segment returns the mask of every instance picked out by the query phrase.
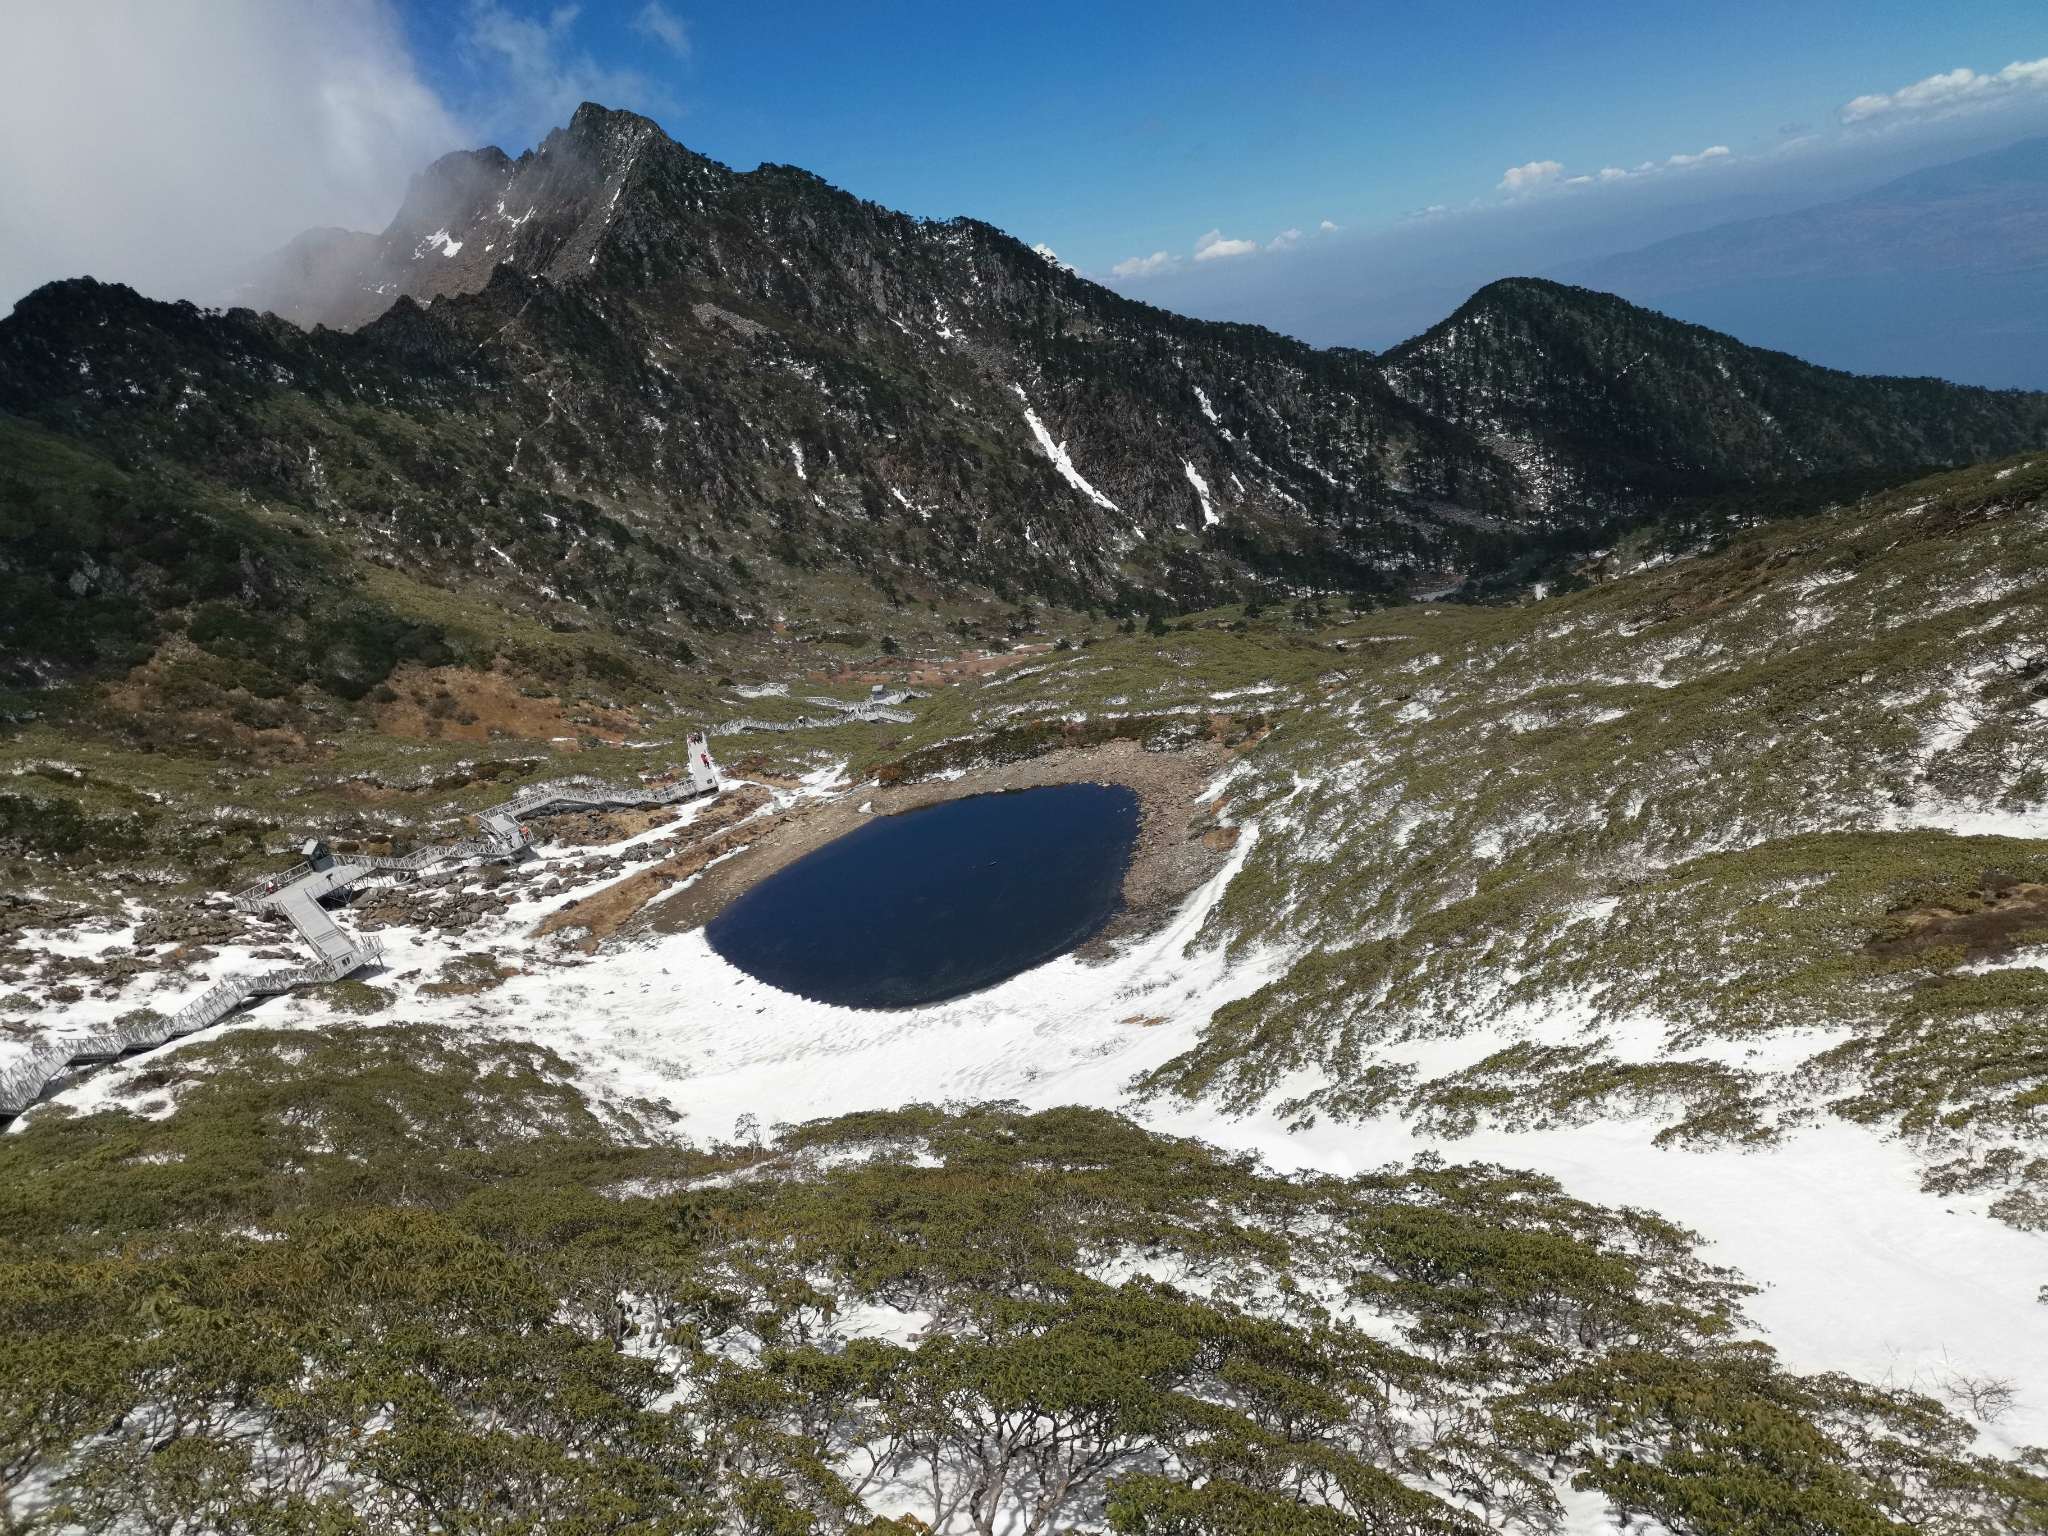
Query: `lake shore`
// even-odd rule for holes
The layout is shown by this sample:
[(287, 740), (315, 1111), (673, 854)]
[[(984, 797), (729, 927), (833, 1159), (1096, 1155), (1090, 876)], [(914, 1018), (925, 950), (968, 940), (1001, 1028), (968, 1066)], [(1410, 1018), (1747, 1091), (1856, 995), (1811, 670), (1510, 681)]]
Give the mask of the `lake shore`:
[(1107, 958), (1118, 941), (1148, 935), (1168, 921), (1183, 901), (1222, 865), (1238, 832), (1220, 820), (1226, 800), (1204, 797), (1229, 758), (1224, 749), (1205, 741), (1175, 752), (1147, 751), (1136, 741), (1115, 741), (1101, 746), (1059, 749), (1029, 760), (968, 772), (958, 777), (884, 787), (856, 785), (830, 799), (802, 800), (733, 830), (746, 840), (679, 888), (651, 900), (615, 930), (619, 943), (656, 934), (679, 934), (701, 927), (760, 880), (860, 825), (872, 815), (888, 815), (969, 796), (1072, 783), (1122, 785), (1137, 794), (1141, 808), (1137, 843), (1122, 885), (1123, 909), (1079, 952), (1086, 958)]

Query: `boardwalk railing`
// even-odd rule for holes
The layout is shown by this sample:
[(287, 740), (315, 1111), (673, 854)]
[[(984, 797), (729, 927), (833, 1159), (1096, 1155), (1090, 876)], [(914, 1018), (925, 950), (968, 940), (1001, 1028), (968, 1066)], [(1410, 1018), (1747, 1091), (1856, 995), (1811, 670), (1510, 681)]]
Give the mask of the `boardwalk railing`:
[(903, 724), (913, 723), (917, 717), (914, 713), (896, 707), (911, 699), (929, 697), (929, 693), (907, 688), (889, 692), (878, 692), (866, 699), (847, 701), (821, 696), (798, 696), (801, 702), (825, 707), (837, 713), (823, 717), (807, 715), (786, 721), (772, 721), (744, 716), (712, 727), (712, 734), (727, 735), (757, 731), (784, 732), (839, 725), (851, 720), (880, 721)]
[(528, 847), (532, 835), (523, 822), (534, 814), (644, 804), (674, 804), (718, 793), (724, 785), (702, 732), (689, 735), (689, 776), (667, 785), (615, 785), (580, 775), (529, 786), (479, 816), (481, 834), (450, 844), (425, 847), (403, 856), (348, 855), (344, 860), (305, 861), (235, 892), (233, 903), (247, 912), (271, 912), (286, 916), (317, 957), (309, 965), (225, 976), (171, 1015), (109, 1026), (80, 1041), (43, 1044), (0, 1070), (0, 1122), (18, 1116), (64, 1078), (85, 1068), (151, 1049), (210, 1026), (251, 998), (337, 980), (382, 956), (382, 941), (343, 930), (319, 901), (371, 875), (389, 872), (408, 874), (446, 864), (516, 858)]

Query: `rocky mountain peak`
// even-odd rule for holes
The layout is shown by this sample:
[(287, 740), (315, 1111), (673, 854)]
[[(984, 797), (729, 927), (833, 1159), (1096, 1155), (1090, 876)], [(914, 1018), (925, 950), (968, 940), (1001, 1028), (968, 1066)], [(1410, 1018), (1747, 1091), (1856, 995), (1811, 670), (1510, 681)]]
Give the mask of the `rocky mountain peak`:
[(598, 163), (608, 172), (620, 169), (649, 149), (683, 149), (656, 122), (639, 114), (586, 101), (578, 107), (567, 126), (550, 131), (536, 153), (584, 156)]
[[(558, 281), (584, 280), (603, 264), (599, 251), (609, 228), (672, 196), (675, 186), (721, 181), (731, 174), (678, 144), (646, 117), (585, 102), (571, 121), (515, 160), (496, 147), (449, 153), (415, 176), (396, 218), (376, 237), (342, 231), (309, 233), (253, 270), (233, 294), (233, 302), (275, 312), (297, 323), (355, 329), (382, 314), (402, 295), (424, 304), (446, 295), (480, 292), (500, 265)], [(629, 182), (657, 161), (645, 189), (629, 190)]]
[(384, 235), (386, 239), (412, 230), (442, 227), (468, 219), (481, 199), (502, 194), (516, 172), (516, 163), (501, 149), (494, 146), (481, 149), (450, 152), (411, 178), (406, 198)]

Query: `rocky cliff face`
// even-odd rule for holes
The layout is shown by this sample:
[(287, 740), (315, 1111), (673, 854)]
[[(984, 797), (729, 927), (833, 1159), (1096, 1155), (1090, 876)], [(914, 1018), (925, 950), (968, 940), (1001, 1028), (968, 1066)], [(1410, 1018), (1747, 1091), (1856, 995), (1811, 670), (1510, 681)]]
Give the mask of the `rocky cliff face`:
[[(392, 225), (366, 250), (356, 250), (353, 284), (320, 296), (313, 320), (351, 330), (384, 312), (400, 294), (421, 301), (482, 290), (499, 264), (562, 283), (597, 277), (600, 253), (613, 259), (636, 246), (658, 245), (672, 257), (683, 255), (673, 215), (689, 209), (701, 217), (737, 180), (730, 171), (681, 147), (645, 118), (586, 105), (567, 128), (553, 132), (539, 147), (513, 160), (496, 147), (447, 155), (416, 177)], [(307, 296), (287, 281), (270, 294), (251, 295), (303, 310)]]

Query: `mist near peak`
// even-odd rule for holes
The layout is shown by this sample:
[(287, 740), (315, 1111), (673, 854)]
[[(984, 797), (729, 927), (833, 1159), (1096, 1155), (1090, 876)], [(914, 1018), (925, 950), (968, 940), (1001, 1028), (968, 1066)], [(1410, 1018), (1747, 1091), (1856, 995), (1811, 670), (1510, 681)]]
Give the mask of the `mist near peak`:
[(384, 0), (330, 0), (322, 5), (281, 7), (263, 0), (88, 0), (49, 6), (16, 1), (3, 6), (9, 47), (0, 51), (0, 138), (11, 147), (0, 173), (0, 304), (9, 305), (46, 281), (82, 275), (128, 284), (154, 297), (210, 299), (230, 272), (279, 248), (312, 225), (382, 229), (400, 204), (411, 174), (468, 137), (461, 124), (420, 77), (396, 14)]

